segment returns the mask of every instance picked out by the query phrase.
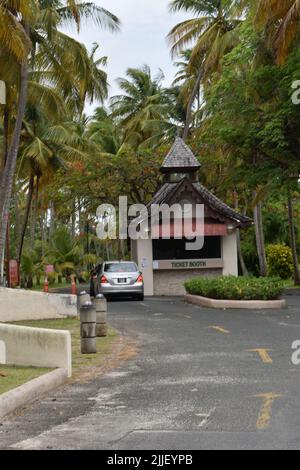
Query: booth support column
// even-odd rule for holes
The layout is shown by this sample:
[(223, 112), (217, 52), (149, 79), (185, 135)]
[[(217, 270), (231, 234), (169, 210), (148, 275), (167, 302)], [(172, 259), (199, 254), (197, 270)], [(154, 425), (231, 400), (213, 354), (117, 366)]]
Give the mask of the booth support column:
[(226, 236), (222, 237), (222, 246), (224, 266), (223, 271), (223, 275), (231, 275), (238, 276), (238, 258), (237, 239), (237, 235), (236, 230), (235, 232)]
[(145, 296), (154, 296), (154, 287), (153, 264), (153, 246), (151, 238), (148, 240), (142, 240), (132, 241), (132, 258), (137, 264), (144, 277), (145, 289)]

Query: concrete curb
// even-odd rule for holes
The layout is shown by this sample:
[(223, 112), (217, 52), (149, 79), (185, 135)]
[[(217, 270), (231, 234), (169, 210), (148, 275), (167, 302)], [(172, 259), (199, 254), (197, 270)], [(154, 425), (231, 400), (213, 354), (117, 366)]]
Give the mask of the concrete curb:
[(241, 309), (254, 310), (277, 309), (282, 309), (287, 306), (287, 302), (283, 299), (271, 301), (244, 301), (222, 300), (217, 300), (188, 294), (184, 297), (186, 302), (199, 306), (204, 307), (215, 309)]
[(42, 395), (62, 385), (68, 381), (68, 375), (66, 370), (60, 368), (53, 371), (28, 382), (15, 389), (0, 395), (0, 419), (13, 412), (25, 405), (33, 401)]

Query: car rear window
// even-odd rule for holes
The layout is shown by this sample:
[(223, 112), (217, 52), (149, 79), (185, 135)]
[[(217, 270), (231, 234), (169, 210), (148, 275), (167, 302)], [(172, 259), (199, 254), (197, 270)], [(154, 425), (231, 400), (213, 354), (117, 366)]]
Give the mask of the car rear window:
[(109, 273), (133, 273), (137, 272), (137, 268), (135, 264), (136, 263), (106, 263), (104, 267), (104, 272)]

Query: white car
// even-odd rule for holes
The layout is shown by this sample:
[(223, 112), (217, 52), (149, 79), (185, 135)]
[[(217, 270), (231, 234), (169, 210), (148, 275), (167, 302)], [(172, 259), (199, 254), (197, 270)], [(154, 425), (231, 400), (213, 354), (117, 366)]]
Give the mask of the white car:
[(101, 292), (106, 298), (119, 297), (132, 297), (140, 301), (144, 301), (144, 281), (142, 273), (138, 269), (137, 265), (133, 262), (129, 261), (110, 261), (98, 266), (93, 273), (91, 285), (91, 296), (94, 296)]

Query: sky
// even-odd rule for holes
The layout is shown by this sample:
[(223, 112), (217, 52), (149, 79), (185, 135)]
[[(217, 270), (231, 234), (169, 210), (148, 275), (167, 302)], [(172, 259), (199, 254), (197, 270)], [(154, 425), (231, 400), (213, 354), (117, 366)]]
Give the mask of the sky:
[[(119, 77), (124, 77), (127, 68), (140, 66), (144, 64), (149, 64), (155, 76), (161, 68), (165, 75), (165, 86), (171, 85), (176, 71), (172, 63), (170, 52), (166, 39), (168, 33), (174, 25), (191, 16), (184, 13), (171, 14), (168, 10), (169, 0), (94, 0), (94, 2), (107, 9), (119, 17), (122, 22), (122, 27), (119, 33), (112, 34), (89, 23), (88, 26), (84, 25), (78, 38), (74, 31), (67, 31), (85, 44), (89, 50), (95, 41), (101, 45), (101, 56), (108, 56), (108, 79), (110, 87), (109, 91), (110, 97), (118, 93), (118, 86), (115, 80)], [(87, 112), (91, 113), (94, 106), (87, 108)]]

